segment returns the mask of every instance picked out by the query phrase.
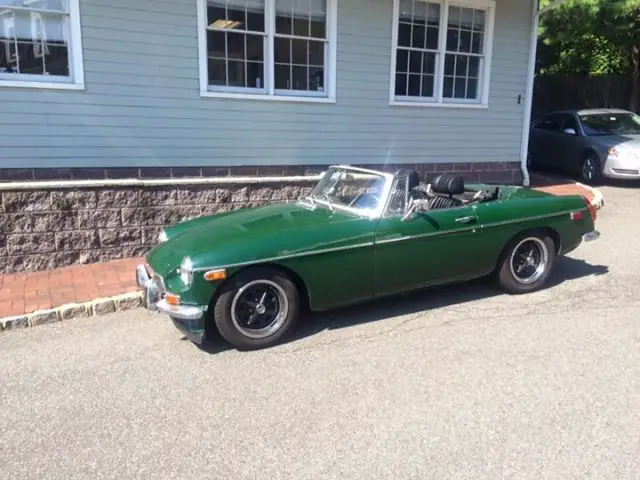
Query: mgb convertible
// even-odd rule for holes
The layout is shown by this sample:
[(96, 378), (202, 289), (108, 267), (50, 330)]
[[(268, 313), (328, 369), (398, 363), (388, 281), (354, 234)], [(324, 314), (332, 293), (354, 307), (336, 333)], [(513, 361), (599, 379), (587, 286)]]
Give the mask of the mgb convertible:
[(556, 196), (533, 189), (506, 185), (466, 184), (461, 176), (442, 174), (422, 184), (416, 172), (400, 170), (396, 174), (348, 166), (329, 166), (309, 195), (296, 201), (203, 216), (165, 228), (159, 240), (136, 271), (138, 285), (145, 290), (146, 307), (167, 314), (179, 330), (194, 343), (201, 344), (215, 330), (237, 349), (254, 349), (274, 346), (290, 333), (305, 310), (321, 311), (422, 288), (492, 276), (507, 293), (519, 294), (537, 291), (547, 283), (557, 257), (572, 251), (584, 241), (597, 239), (595, 208), (582, 196)]

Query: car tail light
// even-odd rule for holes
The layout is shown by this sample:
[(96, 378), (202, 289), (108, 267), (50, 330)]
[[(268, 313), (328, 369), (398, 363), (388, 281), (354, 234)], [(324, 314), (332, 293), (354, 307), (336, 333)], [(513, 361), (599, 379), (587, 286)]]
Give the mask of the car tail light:
[[(592, 205), (590, 201), (586, 196), (582, 196), (583, 199), (591, 217), (594, 223), (595, 223), (597, 217), (597, 213), (596, 208)], [(585, 217), (584, 211), (574, 211), (570, 213), (570, 217), (572, 221), (582, 221)]]

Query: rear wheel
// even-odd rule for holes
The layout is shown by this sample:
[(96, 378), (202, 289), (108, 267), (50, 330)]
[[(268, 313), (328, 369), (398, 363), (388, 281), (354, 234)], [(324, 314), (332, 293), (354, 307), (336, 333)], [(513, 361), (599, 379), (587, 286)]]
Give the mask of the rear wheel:
[(512, 240), (502, 255), (498, 271), (498, 282), (508, 292), (514, 294), (530, 293), (539, 289), (545, 284), (554, 266), (556, 253), (554, 240), (545, 234), (538, 232), (531, 232), (521, 235)]
[(213, 313), (216, 325), (221, 336), (235, 347), (243, 349), (256, 349), (269, 347), (277, 344), (293, 329), (300, 312), (300, 297), (297, 287), (285, 274), (273, 268), (255, 268), (241, 272), (226, 285), (216, 302)]

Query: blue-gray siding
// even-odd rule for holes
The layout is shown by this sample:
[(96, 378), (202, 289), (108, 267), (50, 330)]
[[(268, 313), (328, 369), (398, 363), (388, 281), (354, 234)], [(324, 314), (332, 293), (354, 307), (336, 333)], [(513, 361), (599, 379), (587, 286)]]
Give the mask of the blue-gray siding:
[(196, 21), (196, 0), (80, 0), (86, 87), (84, 91), (47, 91), (0, 87), (0, 167), (85, 167), (282, 164), (458, 162), (518, 162), (524, 106), (516, 101), (525, 91), (530, 21), (530, 1), (497, 0), (489, 110), (389, 106), (392, 0), (338, 0), (337, 104), (317, 104), (200, 98)]

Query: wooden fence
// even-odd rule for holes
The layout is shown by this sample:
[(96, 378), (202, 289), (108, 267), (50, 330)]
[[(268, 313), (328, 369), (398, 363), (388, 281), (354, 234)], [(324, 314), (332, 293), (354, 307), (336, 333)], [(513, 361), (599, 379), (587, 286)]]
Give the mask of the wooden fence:
[[(619, 75), (593, 77), (581, 76), (539, 76), (535, 79), (532, 114), (534, 118), (551, 110), (581, 108), (615, 108), (630, 109), (630, 99), (632, 83), (628, 77)], [(640, 111), (640, 97), (635, 107), (631, 109), (637, 112)]]

